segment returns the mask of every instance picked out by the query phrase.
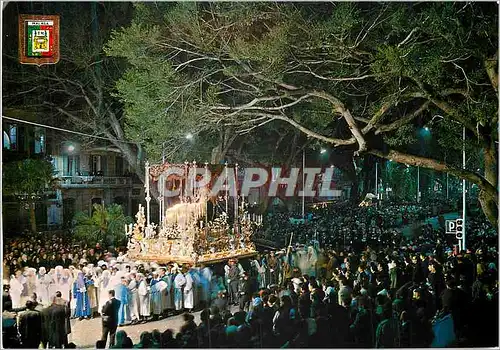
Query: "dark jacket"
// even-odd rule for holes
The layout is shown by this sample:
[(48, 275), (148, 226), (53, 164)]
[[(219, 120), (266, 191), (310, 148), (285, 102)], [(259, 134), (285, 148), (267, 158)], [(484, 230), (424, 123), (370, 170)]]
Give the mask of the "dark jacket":
[(53, 304), (42, 311), (43, 336), (44, 342), (48, 342), (50, 347), (60, 348), (67, 343), (66, 309), (64, 305)]
[(102, 320), (103, 326), (106, 326), (110, 328), (117, 327), (118, 323), (118, 314), (120, 305), (120, 301), (115, 298), (111, 298), (113, 299), (108, 300), (102, 309)]
[(250, 300), (251, 289), (251, 285), (249, 280), (247, 279), (243, 279), (240, 281), (239, 288), (240, 298), (242, 298), (245, 300)]
[(32, 310), (28, 310), (20, 314), (19, 321), (19, 330), (23, 347), (28, 348), (38, 348), (40, 344), (42, 336), (42, 318), (41, 314), (37, 311)]

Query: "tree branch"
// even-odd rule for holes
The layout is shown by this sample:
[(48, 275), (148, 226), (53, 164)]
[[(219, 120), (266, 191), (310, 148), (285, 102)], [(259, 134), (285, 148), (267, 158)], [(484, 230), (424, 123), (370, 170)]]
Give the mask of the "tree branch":
[(485, 66), (486, 72), (493, 87), (496, 92), (498, 93), (498, 86), (499, 80), (497, 68), (498, 64), (498, 50), (493, 57), (485, 60), (484, 64)]
[(394, 122), (388, 125), (383, 125), (379, 126), (375, 132), (376, 136), (377, 135), (381, 133), (392, 131), (397, 129), (408, 123), (421, 114), (427, 109), (430, 103), (430, 101), (426, 101), (422, 106), (413, 113), (407, 116), (402, 117), (397, 120)]
[(394, 150), (383, 151), (375, 149), (367, 150), (367, 152), (378, 157), (390, 160), (409, 165), (432, 169), (441, 172), (445, 172), (467, 180), (478, 185), (481, 189), (490, 195), (494, 195), (496, 203), (498, 203), (498, 190), (493, 186), (483, 177), (473, 172), (463, 169), (457, 169), (437, 160), (404, 153)]
[(337, 113), (343, 116), (344, 119), (347, 123), (352, 134), (358, 143), (359, 149), (354, 153), (357, 154), (362, 153), (367, 149), (367, 145), (363, 135), (359, 129), (353, 117), (348, 109), (344, 105), (342, 102), (333, 96), (325, 92), (321, 91), (315, 91), (311, 95), (324, 99), (330, 102), (334, 107)]

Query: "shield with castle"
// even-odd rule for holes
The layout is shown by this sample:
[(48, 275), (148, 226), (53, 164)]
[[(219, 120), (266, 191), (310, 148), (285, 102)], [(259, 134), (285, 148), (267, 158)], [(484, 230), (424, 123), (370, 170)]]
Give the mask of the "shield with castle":
[[(251, 257), (257, 253), (251, 237), (262, 223), (262, 216), (248, 213), (244, 197), (238, 193), (238, 166), (231, 167), (226, 164), (220, 167), (219, 175), (225, 176), (227, 186), (230, 178), (237, 181), (230, 194), (229, 185), (215, 195), (212, 190), (214, 182), (209, 166), (205, 163), (204, 167), (200, 167), (194, 162), (186, 164), (170, 164), (166, 163), (152, 165), (146, 164), (145, 196), (146, 206), (139, 205), (139, 209), (136, 215), (136, 223), (125, 227), (128, 238), (128, 255), (130, 259), (163, 263), (172, 262), (195, 265), (220, 262), (232, 258), (240, 258)], [(158, 192), (159, 224), (151, 223), (151, 192), (154, 188)], [(204, 177), (204, 181), (199, 180)]]

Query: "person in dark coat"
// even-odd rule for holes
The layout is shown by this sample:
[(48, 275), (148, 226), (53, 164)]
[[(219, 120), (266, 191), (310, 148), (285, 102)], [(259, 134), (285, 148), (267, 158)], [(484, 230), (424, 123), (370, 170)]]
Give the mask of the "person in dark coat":
[(42, 311), (42, 339), (45, 348), (50, 347), (62, 348), (63, 346), (68, 344), (67, 334), (66, 319), (67, 312), (65, 306), (59, 304), (59, 298), (54, 297), (51, 305), (43, 310)]
[(424, 281), (425, 280), (423, 272), (422, 264), (418, 256), (413, 256), (412, 259), (413, 266), (414, 268), (412, 272), (413, 273), (412, 277), (412, 281), (416, 284), (418, 285)]
[(105, 342), (107, 341), (108, 333), (110, 338), (110, 347), (114, 346), (115, 342), (115, 337), (118, 324), (118, 313), (120, 305), (120, 301), (115, 298), (115, 291), (110, 289), (109, 294), (109, 299), (103, 307), (102, 310), (102, 336), (101, 340)]
[(239, 307), (240, 311), (248, 311), (249, 307), (249, 303), (251, 298), (251, 284), (249, 280), (249, 277), (248, 272), (245, 271), (239, 285)]
[(431, 287), (434, 299), (435, 308), (439, 310), (441, 307), (441, 296), (442, 292), (446, 289), (446, 286), (444, 276), (441, 271), (440, 266), (435, 263), (431, 262), (428, 265), (429, 273), (427, 278), (428, 282)]
[(69, 302), (62, 298), (62, 294), (59, 290), (56, 293), (57, 300), (57, 304), (62, 305), (65, 307), (66, 313), (66, 332), (68, 335), (71, 334), (71, 310)]
[(22, 313), (19, 317), (19, 330), (21, 337), (22, 346), (25, 348), (31, 348), (36, 349), (39, 347), (42, 337), (42, 319), (41, 314), (37, 311), (35, 311), (35, 303), (29, 299), (26, 303), (27, 310)]
[(372, 332), (371, 325), (371, 316), (369, 312), (366, 308), (366, 302), (364, 297), (357, 298), (357, 307), (358, 309), (355, 318), (353, 322), (350, 326), (350, 330), (353, 338), (357, 347), (363, 347), (369, 348), (373, 346)]

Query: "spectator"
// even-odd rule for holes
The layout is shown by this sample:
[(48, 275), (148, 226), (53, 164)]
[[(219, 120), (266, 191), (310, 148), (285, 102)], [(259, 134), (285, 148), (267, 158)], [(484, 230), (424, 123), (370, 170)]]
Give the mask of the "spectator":
[(115, 298), (115, 291), (110, 289), (109, 294), (109, 300), (104, 306), (102, 310), (102, 336), (101, 340), (107, 342), (108, 333), (109, 334), (110, 342), (109, 340), (110, 347), (113, 347), (115, 343), (115, 336), (118, 324), (118, 314), (120, 306), (120, 301)]

